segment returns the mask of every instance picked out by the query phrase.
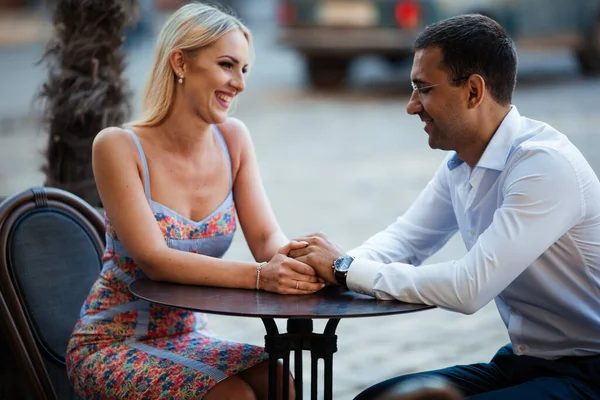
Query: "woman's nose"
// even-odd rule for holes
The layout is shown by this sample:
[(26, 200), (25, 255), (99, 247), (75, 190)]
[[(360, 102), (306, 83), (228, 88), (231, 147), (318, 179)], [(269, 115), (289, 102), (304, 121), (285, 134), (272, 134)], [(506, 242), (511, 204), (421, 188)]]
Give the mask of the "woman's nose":
[(244, 77), (241, 73), (239, 76), (234, 77), (231, 81), (231, 86), (235, 89), (237, 93), (240, 93), (244, 91), (245, 87), (245, 81)]

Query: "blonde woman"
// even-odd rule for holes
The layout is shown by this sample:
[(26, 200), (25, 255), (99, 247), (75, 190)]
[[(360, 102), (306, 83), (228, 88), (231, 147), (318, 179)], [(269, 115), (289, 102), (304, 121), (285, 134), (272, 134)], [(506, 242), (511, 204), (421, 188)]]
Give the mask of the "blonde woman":
[[(263, 348), (216, 339), (207, 331), (205, 316), (143, 302), (129, 295), (128, 285), (139, 277), (180, 283), (265, 290), (279, 293), (300, 294), (312, 293), (323, 287), (311, 267), (287, 257), (289, 249), (303, 247), (305, 243), (289, 242), (277, 224), (262, 185), (249, 133), (241, 121), (226, 117), (232, 102), (245, 88), (244, 78), (251, 54), (249, 30), (238, 20), (210, 6), (192, 3), (184, 6), (172, 15), (160, 33), (151, 74), (146, 88), (142, 119), (123, 128), (109, 127), (98, 134), (93, 147), (94, 174), (107, 217), (107, 244), (102, 271), (83, 307), (68, 348), (67, 370), (76, 392), (84, 398), (153, 399), (157, 398), (238, 400), (266, 398), (268, 369)], [(257, 262), (222, 261), (236, 228), (236, 211), (247, 242)]]

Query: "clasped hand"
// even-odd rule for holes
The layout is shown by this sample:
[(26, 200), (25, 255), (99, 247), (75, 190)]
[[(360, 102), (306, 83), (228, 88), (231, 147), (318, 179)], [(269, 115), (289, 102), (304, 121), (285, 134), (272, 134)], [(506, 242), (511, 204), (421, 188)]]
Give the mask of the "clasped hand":
[(288, 254), (292, 258), (313, 268), (316, 273), (323, 281), (337, 285), (332, 266), (334, 261), (339, 257), (345, 253), (340, 247), (333, 243), (321, 232), (311, 234), (297, 238), (296, 237), (295, 242), (308, 243), (304, 247), (293, 247)]
[(333, 274), (332, 265), (335, 259), (344, 253), (341, 248), (330, 242), (324, 234), (320, 233), (309, 234), (291, 241), (280, 249), (276, 255), (261, 269), (260, 288), (267, 291), (285, 294), (310, 294), (322, 289), (326, 283), (337, 284)]
[(260, 275), (260, 289), (267, 291), (283, 294), (311, 294), (321, 289), (324, 285), (323, 280), (318, 277), (314, 269), (310, 266), (287, 255), (293, 250), (306, 247), (309, 243), (292, 240), (280, 249), (276, 255), (266, 264), (262, 268)]

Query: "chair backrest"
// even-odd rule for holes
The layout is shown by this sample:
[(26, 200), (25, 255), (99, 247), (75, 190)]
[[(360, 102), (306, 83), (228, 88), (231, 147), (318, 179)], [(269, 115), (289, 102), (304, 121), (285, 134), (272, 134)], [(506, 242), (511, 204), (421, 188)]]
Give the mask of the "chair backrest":
[[(6, 199), (0, 206), (0, 291), (8, 316), (0, 314), (0, 325), (14, 331), (6, 333), (17, 357), (28, 357), (18, 363), (28, 377), (36, 398), (63, 398), (64, 387), (58, 381), (66, 382), (65, 357), (67, 344), (83, 303), (101, 268), (101, 259), (104, 246), (104, 220), (97, 211), (80, 198), (63, 190), (51, 188), (33, 188)], [(63, 376), (57, 376), (56, 371)]]

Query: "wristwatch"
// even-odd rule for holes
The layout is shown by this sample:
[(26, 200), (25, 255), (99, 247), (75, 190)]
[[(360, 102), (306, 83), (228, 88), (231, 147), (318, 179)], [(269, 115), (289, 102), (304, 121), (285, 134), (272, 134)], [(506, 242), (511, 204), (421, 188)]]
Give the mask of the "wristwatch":
[(354, 257), (347, 255), (342, 255), (336, 259), (333, 263), (332, 268), (334, 272), (334, 276), (337, 282), (341, 285), (347, 287), (346, 282), (347, 274), (351, 264), (354, 260)]

